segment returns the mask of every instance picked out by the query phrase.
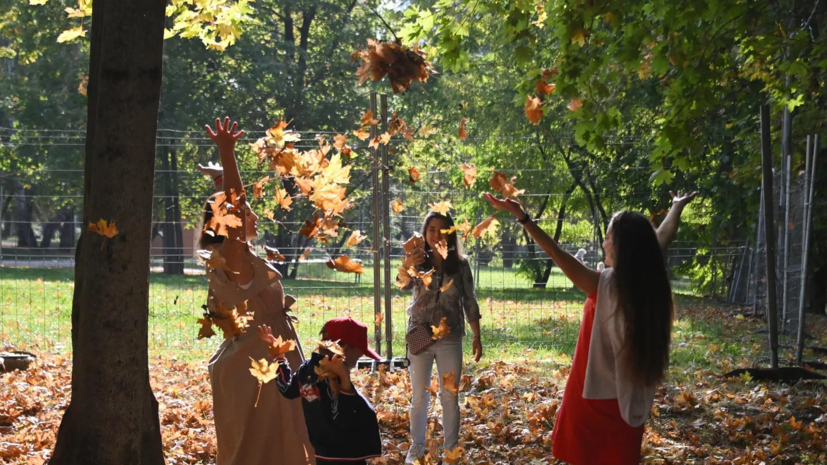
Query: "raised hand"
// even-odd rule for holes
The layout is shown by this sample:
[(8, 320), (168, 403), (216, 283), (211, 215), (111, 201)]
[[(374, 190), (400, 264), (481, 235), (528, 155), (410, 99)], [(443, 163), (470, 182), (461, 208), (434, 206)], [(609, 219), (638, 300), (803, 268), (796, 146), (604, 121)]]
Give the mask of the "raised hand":
[(483, 196), (495, 209), (507, 211), (513, 214), (517, 218), (524, 218), (526, 213), (520, 203), (513, 199), (498, 199), (489, 193), (484, 193)]
[(258, 328), (258, 335), (261, 340), (269, 345), (276, 342), (276, 340), (272, 333), (271, 328), (267, 325), (260, 325)]
[(229, 117), (226, 117), (223, 123), (217, 117), (216, 122), (216, 130), (214, 131), (209, 125), (205, 126), (209, 136), (219, 149), (219, 151), (231, 151), (233, 150), (237, 140), (245, 134), (243, 130), (236, 133), (238, 126), (238, 122), (233, 122), (231, 127)]
[(205, 175), (210, 177), (211, 179), (215, 179), (223, 175), (223, 170), (222, 165), (210, 162), (206, 165), (198, 164), (197, 167), (200, 172)]
[(673, 205), (677, 205), (684, 206), (693, 200), (699, 193), (698, 191), (694, 191), (690, 193), (685, 193), (679, 190), (677, 195), (671, 191), (669, 192), (671, 197), (672, 197), (672, 201)]

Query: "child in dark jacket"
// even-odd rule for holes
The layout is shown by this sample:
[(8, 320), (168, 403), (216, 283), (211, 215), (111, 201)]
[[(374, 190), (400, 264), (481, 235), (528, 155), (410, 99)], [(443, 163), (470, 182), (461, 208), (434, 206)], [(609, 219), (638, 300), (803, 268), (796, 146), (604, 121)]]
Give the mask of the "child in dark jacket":
[[(327, 465), (367, 465), (367, 459), (381, 457), (382, 446), (376, 413), (370, 403), (351, 383), (350, 370), (354, 368), (359, 358), (364, 355), (377, 360), (380, 356), (368, 347), (367, 326), (349, 317), (330, 319), (322, 328), (321, 335), (327, 345), (321, 344), (308, 360), (303, 363), (294, 375), (283, 357), (278, 360), (277, 386), (282, 395), (289, 399), (301, 397), (305, 420), (310, 440), (314, 448), (317, 462)], [(272, 337), (267, 327), (259, 327), (260, 337), (268, 343)]]

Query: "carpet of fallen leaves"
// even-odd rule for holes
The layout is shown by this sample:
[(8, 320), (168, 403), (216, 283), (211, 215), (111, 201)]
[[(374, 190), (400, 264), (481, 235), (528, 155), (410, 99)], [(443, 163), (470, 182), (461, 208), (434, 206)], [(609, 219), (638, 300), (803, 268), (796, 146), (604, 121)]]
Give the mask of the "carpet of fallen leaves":
[[(691, 362), (673, 363), (668, 382), (658, 391), (653, 417), (649, 420), (643, 446), (644, 464), (804, 464), (827, 463), (825, 444), (827, 440), (827, 399), (824, 382), (764, 383), (742, 379), (725, 379), (720, 375), (729, 367), (748, 365), (760, 358), (762, 335), (753, 332), (761, 327), (761, 320), (734, 316), (733, 309), (682, 309), (682, 318), (691, 318), (693, 322), (725, 321), (719, 338), (711, 341), (702, 333), (675, 333), (675, 352), (690, 349), (714, 360), (711, 368), (699, 369)], [(465, 452), (458, 463), (493, 464), (558, 464), (551, 454), (551, 433), (569, 369), (546, 360), (527, 360), (466, 365), (459, 392), (462, 414), (461, 445)], [(41, 355), (38, 364), (27, 371), (0, 374), (0, 463), (21, 464), (41, 464), (47, 461), (54, 444), (60, 420), (70, 398), (70, 356)], [(215, 462), (216, 449), (208, 377), (205, 366), (158, 358), (151, 359), (152, 386), (160, 404), (160, 417), (165, 452), (169, 465)], [(381, 426), (386, 455), (373, 463), (401, 464), (408, 446), (408, 411), (411, 385), (406, 371), (368, 373), (364, 371), (355, 376), (355, 382), (375, 405)], [(432, 398), (429, 426), (429, 458), (441, 455), (440, 402)], [(726, 343), (754, 348), (734, 357), (718, 347)], [(823, 335), (827, 326), (823, 318), (810, 325), (809, 333)]]

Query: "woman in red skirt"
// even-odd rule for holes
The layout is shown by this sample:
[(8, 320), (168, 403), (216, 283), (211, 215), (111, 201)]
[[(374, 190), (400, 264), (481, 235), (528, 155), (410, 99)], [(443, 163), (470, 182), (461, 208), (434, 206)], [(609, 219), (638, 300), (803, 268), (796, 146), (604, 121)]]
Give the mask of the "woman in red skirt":
[(553, 433), (553, 456), (572, 465), (630, 465), (639, 463), (644, 424), (650, 413), (656, 388), (663, 379), (668, 366), (673, 310), (670, 282), (665, 267), (665, 251), (676, 235), (679, 218), (683, 208), (697, 193), (683, 196), (679, 193), (673, 200), (673, 208), (657, 231), (645, 216), (629, 211), (621, 211), (613, 216), (604, 243), (606, 269), (602, 272), (591, 270), (573, 256), (563, 250), (538, 226), (514, 199), (499, 200), (488, 194), (484, 196), (495, 208), (511, 212), (572, 282), (588, 296), (570, 373)]

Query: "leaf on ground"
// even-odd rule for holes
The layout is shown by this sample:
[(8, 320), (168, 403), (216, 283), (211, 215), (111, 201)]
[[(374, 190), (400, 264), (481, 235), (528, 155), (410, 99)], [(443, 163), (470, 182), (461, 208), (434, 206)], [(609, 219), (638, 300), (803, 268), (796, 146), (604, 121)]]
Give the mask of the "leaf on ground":
[(456, 463), (461, 460), (465, 452), (462, 447), (457, 446), (453, 450), (444, 450), (444, 461), (447, 463)]

